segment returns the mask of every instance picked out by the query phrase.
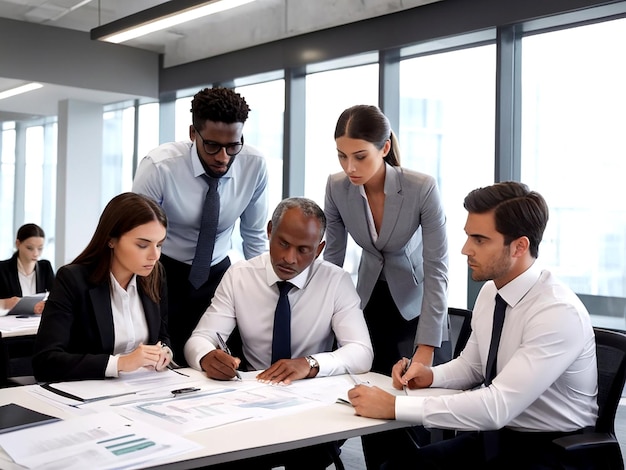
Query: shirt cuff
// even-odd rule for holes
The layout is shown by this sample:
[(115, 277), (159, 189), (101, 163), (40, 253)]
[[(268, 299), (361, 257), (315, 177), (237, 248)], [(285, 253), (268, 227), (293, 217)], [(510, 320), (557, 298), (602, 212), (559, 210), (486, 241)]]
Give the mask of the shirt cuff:
[(203, 341), (199, 341), (195, 340), (194, 344), (190, 344), (190, 346), (185, 355), (189, 366), (198, 371), (202, 371), (201, 364), (200, 364), (203, 357), (209, 353), (217, 348), (207, 340)]
[(424, 397), (408, 396), (397, 396), (395, 402), (395, 419), (399, 421), (404, 421), (416, 425), (423, 425), (423, 411)]
[(118, 363), (119, 355), (114, 355), (116, 356), (110, 356), (105, 371), (105, 377), (117, 377), (119, 376), (118, 369)]

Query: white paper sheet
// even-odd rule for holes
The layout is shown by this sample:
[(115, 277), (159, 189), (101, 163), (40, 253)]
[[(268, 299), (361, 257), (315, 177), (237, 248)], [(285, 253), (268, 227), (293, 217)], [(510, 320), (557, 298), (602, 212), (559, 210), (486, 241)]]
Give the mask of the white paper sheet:
[(126, 468), (130, 469), (137, 468), (147, 461), (188, 452), (201, 448), (198, 444), (161, 429), (156, 430), (143, 422), (133, 422), (111, 412), (96, 415), (77, 417), (54, 423), (0, 435), (0, 445), (15, 462), (25, 467), (40, 470), (74, 470), (95, 469), (102, 470)]

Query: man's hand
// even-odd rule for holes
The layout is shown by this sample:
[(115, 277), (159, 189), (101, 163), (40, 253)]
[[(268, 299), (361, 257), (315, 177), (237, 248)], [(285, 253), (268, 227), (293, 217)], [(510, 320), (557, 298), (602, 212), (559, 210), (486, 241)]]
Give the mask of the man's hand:
[(311, 370), (311, 368), (306, 358), (299, 358), (295, 359), (282, 359), (276, 362), (267, 369), (257, 375), (256, 379), (264, 383), (277, 384), (281, 384), (288, 385), (295, 380), (302, 379), (308, 377)]
[(206, 354), (200, 361), (201, 369), (205, 371), (207, 377), (219, 380), (230, 380), (236, 376), (236, 370), (239, 366), (241, 362), (241, 359), (234, 357), (219, 349), (215, 349)]
[(348, 391), (348, 397), (355, 410), (356, 414), (365, 417), (381, 419), (395, 419), (395, 396), (384, 391), (378, 387), (365, 385), (358, 385)]
[(392, 373), (392, 381), (393, 387), (400, 390), (406, 386), (410, 389), (425, 388), (430, 386), (433, 381), (433, 374), (431, 368), (426, 366), (421, 363), (414, 360), (410, 362), (408, 358), (403, 358), (393, 366)]

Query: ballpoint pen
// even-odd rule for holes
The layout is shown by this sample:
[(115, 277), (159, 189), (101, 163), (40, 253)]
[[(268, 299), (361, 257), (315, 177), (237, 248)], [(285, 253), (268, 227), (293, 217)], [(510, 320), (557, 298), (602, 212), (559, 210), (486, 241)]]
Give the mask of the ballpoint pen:
[[(232, 356), (232, 354), (229, 348), (219, 332), (216, 332), (217, 337), (220, 345), (220, 347), (223, 351)], [(235, 373), (238, 380), (241, 381), (242, 379), (241, 375), (237, 369), (235, 369)]]
[[(408, 358), (407, 361), (408, 361), (404, 369), (404, 374), (406, 374), (412, 363), (412, 358)], [(408, 395), (408, 385), (403, 385), (403, 389), (406, 395)]]

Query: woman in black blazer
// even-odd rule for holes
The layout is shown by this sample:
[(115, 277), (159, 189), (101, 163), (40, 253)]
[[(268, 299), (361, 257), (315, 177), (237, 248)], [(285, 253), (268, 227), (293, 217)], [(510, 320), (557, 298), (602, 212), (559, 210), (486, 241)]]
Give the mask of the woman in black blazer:
[[(16, 250), (12, 257), (6, 260), (0, 261), (0, 308), (12, 309), (22, 297), (46, 292), (51, 289), (54, 279), (54, 271), (49, 261), (39, 259), (45, 243), (45, 234), (42, 228), (35, 224), (30, 223), (22, 226), (18, 229), (16, 240)], [(33, 313), (40, 314), (43, 310), (45, 302), (36, 303)]]
[(36, 339), (33, 366), (35, 377), (40, 381), (61, 381), (115, 377), (121, 372), (130, 372), (143, 367), (164, 370), (172, 358), (167, 329), (167, 291), (163, 270), (159, 261), (162, 243), (166, 235), (167, 220), (162, 208), (150, 198), (132, 193), (123, 193), (113, 198), (104, 209), (93, 237), (82, 253), (70, 264), (60, 268), (43, 313)]

